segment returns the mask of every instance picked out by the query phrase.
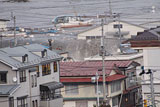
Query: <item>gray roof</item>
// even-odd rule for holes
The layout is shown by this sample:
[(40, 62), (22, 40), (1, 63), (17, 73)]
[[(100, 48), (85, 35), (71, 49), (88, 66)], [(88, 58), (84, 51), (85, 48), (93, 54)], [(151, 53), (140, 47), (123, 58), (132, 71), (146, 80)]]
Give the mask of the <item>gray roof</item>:
[[(48, 61), (46, 62), (50, 62), (54, 60), (60, 60), (62, 57), (55, 52), (52, 51), (48, 49), (43, 47), (42, 45), (38, 44), (29, 44), (31, 45), (27, 45), (10, 48), (10, 47), (0, 49), (0, 61), (12, 67), (13, 68), (18, 69), (25, 68), (29, 68), (27, 67), (32, 66)], [(47, 57), (42, 58), (42, 57), (35, 54), (32, 52), (40, 52), (44, 50), (45, 48), (47, 51)], [(28, 56), (28, 62), (22, 63), (23, 62), (18, 60), (14, 57), (21, 57), (25, 55), (26, 53)]]
[(7, 96), (11, 94), (19, 85), (0, 85), (0, 96)]

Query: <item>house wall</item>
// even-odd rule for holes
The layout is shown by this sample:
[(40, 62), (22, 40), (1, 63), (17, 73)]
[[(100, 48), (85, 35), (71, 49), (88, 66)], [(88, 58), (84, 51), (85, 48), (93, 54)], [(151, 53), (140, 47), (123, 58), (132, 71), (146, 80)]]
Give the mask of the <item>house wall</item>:
[[(0, 107), (9, 107), (8, 97), (0, 97)], [(3, 101), (4, 101), (4, 102), (3, 103)]]
[[(160, 52), (160, 48), (144, 48), (143, 50), (144, 60), (143, 58), (144, 62), (144, 67), (146, 70), (147, 73), (147, 69), (152, 69), (150, 70), (155, 71), (157, 72), (153, 72), (154, 82), (154, 83), (155, 99), (159, 101), (160, 101), (160, 90), (159, 92), (160, 86), (160, 78), (159, 80), (160, 76), (159, 74), (160, 66), (160, 56), (159, 58)], [(146, 74), (142, 76), (141, 75), (142, 79), (146, 82), (142, 84), (142, 89), (143, 99), (149, 99), (149, 96), (151, 95), (147, 95), (151, 93), (150, 86), (150, 82), (146, 80), (148, 80), (151, 78), (148, 76), (151, 76)], [(159, 103), (156, 103), (157, 106), (160, 106)], [(150, 102), (151, 104), (150, 100), (147, 100), (149, 104)]]
[[(71, 95), (66, 95), (64, 89), (65, 91), (65, 87), (61, 89), (63, 97), (66, 98), (74, 98), (72, 99), (77, 98), (95, 98), (94, 102), (92, 99), (92, 101), (88, 100), (88, 107), (93, 107), (94, 104), (96, 104), (96, 101), (95, 101), (97, 97), (96, 91), (95, 88), (96, 90), (95, 85), (97, 84), (91, 84), (89, 85), (80, 85), (78, 86), (79, 92), (77, 95), (69, 94)], [(124, 89), (124, 81), (122, 81), (121, 84), (121, 90), (117, 91), (118, 92), (111, 93), (111, 82), (108, 86), (108, 97), (109, 97), (113, 98), (112, 97), (120, 95)], [(76, 107), (75, 105), (75, 101), (73, 100), (71, 101), (64, 101), (64, 106), (62, 107)], [(102, 98), (103, 97), (103, 93), (102, 93), (98, 96)], [(112, 105), (112, 98), (110, 101), (110, 105)], [(83, 88), (84, 87), (86, 88)]]
[(75, 98), (79, 97), (77, 98), (84, 97), (82, 98), (86, 97), (90, 98), (88, 97), (96, 97), (95, 85), (97, 84), (90, 84), (88, 85), (78, 85), (78, 89), (79, 93), (75, 95), (74, 94), (70, 94), (68, 95), (64, 92), (66, 91), (64, 91), (66, 86), (63, 86), (65, 87), (61, 89), (62, 91), (62, 93), (63, 97), (68, 98), (72, 98), (70, 97)]
[[(65, 101), (63, 107), (76, 107), (76, 101)], [(88, 101), (88, 103), (87, 107), (93, 107), (93, 105), (96, 105), (96, 101)]]
[[(33, 100), (37, 100), (40, 107), (40, 87), (38, 87), (42, 84), (55, 81), (59, 82), (59, 62), (57, 68), (58, 68), (57, 72), (54, 73), (53, 67), (53, 63), (50, 64), (51, 70), (51, 74), (49, 75), (42, 76), (42, 65), (39, 65), (40, 77), (37, 77), (37, 86), (35, 87), (30, 86), (32, 85), (32, 81), (31, 76), (32, 75), (36, 74), (36, 72), (28, 72), (30, 71), (26, 70), (26, 82), (20, 82), (19, 77), (19, 71), (17, 71), (17, 84), (21, 84), (20, 85), (17, 90), (13, 93), (12, 94), (11, 96), (14, 96), (15, 100), (18, 97), (24, 96), (28, 95), (27, 101), (28, 105), (28, 107), (32, 107), (32, 102)], [(8, 66), (2, 63), (0, 63), (0, 66), (1, 70), (5, 70), (4, 71), (8, 70), (7, 78), (8, 83), (6, 84), (13, 84), (12, 78), (16, 76), (16, 71), (12, 71), (12, 69)], [(56, 107), (62, 107), (61, 105), (63, 101), (61, 101), (63, 100), (59, 98), (55, 100), (57, 101), (56, 102), (55, 104), (60, 105)], [(14, 101), (14, 105), (17, 106), (17, 101)], [(54, 103), (55, 101), (53, 100), (52, 99), (51, 103)], [(14, 84), (16, 84), (15, 82)], [(3, 100), (5, 100), (4, 98)], [(35, 97), (32, 97), (33, 96)], [(32, 98), (29, 98), (30, 97)]]
[(5, 21), (0, 21), (0, 29), (8, 27), (7, 26), (7, 22)]
[(54, 100), (48, 101), (40, 101), (40, 106), (37, 107), (63, 107), (63, 98), (59, 98)]
[(17, 84), (13, 82), (13, 77), (16, 77), (16, 71), (12, 71), (12, 68), (1, 62), (0, 63), (0, 71), (8, 71), (7, 76), (7, 84)]
[[(139, 32), (145, 31), (144, 30), (144, 28), (129, 24), (122, 22), (119, 23), (123, 25), (123, 29), (122, 27), (121, 30), (122, 33), (127, 31), (128, 32), (129, 30), (129, 34), (123, 37), (127, 38), (131, 38), (131, 35), (136, 35), (138, 31)], [(97, 27), (97, 28), (92, 29), (88, 31), (78, 34), (78, 39), (86, 39), (86, 36), (101, 36), (101, 27)], [(104, 34), (108, 36), (106, 37), (113, 37), (109, 35), (109, 33), (118, 32), (118, 28), (113, 28), (114, 23), (115, 24), (118, 24), (118, 22), (115, 22), (111, 23), (107, 24), (109, 25), (104, 25)], [(107, 33), (108, 31), (108, 35)]]

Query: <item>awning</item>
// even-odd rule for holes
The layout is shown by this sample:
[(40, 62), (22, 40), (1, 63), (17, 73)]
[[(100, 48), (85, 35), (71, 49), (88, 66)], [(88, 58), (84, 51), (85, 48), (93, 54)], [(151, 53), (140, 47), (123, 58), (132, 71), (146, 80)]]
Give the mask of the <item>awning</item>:
[(0, 71), (0, 73), (7, 73), (9, 71)]
[(40, 91), (45, 91), (58, 89), (63, 87), (64, 85), (60, 82), (54, 82), (56, 81), (48, 83), (47, 83), (40, 85)]

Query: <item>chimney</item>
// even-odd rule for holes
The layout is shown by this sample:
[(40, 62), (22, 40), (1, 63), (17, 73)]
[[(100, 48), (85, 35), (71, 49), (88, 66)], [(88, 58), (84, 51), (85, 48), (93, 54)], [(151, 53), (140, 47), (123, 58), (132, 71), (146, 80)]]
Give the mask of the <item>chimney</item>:
[(48, 39), (49, 45), (49, 49), (52, 50), (52, 39)]

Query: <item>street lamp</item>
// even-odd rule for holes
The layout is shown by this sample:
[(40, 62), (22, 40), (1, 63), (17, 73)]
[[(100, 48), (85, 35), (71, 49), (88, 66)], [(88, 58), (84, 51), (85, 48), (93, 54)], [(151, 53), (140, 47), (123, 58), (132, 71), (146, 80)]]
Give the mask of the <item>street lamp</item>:
[(96, 88), (97, 100), (97, 107), (99, 107), (99, 93), (98, 84), (99, 76), (97, 72), (96, 71), (96, 76), (92, 77), (91, 79), (94, 84), (96, 81)]

